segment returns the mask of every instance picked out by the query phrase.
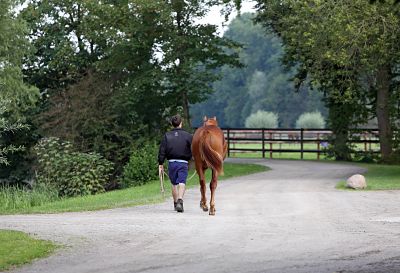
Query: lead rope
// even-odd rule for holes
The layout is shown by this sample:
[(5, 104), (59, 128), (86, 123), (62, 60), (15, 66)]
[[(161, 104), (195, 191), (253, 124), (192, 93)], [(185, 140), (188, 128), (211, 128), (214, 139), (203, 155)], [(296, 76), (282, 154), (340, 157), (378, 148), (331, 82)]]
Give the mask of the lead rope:
[(197, 171), (195, 170), (191, 177), (188, 179), (186, 180), (188, 181), (192, 179), (197, 173)]
[(165, 172), (163, 171), (162, 170), (159, 174), (160, 183), (161, 189), (161, 193), (163, 197), (164, 200), (165, 197), (164, 182), (164, 176)]
[[(165, 197), (164, 180), (165, 180), (164, 176), (166, 175), (169, 178), (168, 174), (165, 173), (164, 170), (163, 171), (159, 173), (160, 184), (161, 188), (161, 193), (163, 197), (164, 199)], [(187, 181), (191, 180), (197, 173), (196, 169), (193, 174), (192, 174), (190, 178), (187, 179)]]

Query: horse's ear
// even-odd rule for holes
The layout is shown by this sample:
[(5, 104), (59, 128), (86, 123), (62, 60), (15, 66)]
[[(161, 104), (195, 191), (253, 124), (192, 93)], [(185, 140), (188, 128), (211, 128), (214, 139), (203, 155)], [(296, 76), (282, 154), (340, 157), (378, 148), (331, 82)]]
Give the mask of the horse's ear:
[(204, 116), (203, 118), (203, 122), (206, 122), (208, 120), (207, 116)]
[(215, 115), (213, 119), (216, 121), (217, 121), (217, 119)]

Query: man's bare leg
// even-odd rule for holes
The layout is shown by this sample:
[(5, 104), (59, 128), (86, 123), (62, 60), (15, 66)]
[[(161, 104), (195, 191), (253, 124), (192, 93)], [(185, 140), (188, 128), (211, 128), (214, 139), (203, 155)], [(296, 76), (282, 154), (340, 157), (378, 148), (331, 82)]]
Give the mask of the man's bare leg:
[(178, 198), (178, 185), (172, 185), (172, 196), (174, 200), (174, 202), (176, 202)]
[(177, 212), (182, 212), (184, 211), (183, 204), (183, 198), (185, 191), (185, 184), (183, 183), (179, 183), (178, 188), (178, 197), (177, 204), (176, 208)]
[(172, 195), (174, 202), (174, 209), (176, 210), (177, 201), (178, 197), (178, 186), (176, 185), (171, 185), (172, 187), (171, 186), (172, 191)]
[(183, 201), (183, 197), (185, 193), (185, 184), (183, 183), (179, 183), (178, 190), (178, 199), (182, 199)]

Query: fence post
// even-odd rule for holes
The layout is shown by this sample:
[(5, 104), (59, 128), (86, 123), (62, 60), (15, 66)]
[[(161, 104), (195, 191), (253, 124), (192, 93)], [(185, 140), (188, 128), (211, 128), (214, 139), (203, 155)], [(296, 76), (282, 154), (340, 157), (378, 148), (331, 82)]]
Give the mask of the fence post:
[(305, 129), (301, 128), (301, 159), (303, 159), (304, 147), (303, 148), (304, 142), (304, 130)]
[(228, 157), (230, 157), (230, 130), (231, 129), (227, 128), (227, 139), (228, 153)]
[(367, 138), (366, 133), (363, 133), (364, 143), (364, 152), (367, 152), (368, 149), (367, 148), (368, 143), (367, 142)]
[(320, 133), (317, 133), (317, 149), (318, 151), (317, 156), (317, 160), (320, 160)]
[(265, 131), (266, 130), (262, 129), (262, 157), (264, 160), (265, 156)]
[(273, 147), (272, 140), (273, 136), (271, 132), (269, 134), (269, 140), (270, 138), (269, 143), (270, 157), (271, 160), (273, 157), (273, 153), (272, 151)]

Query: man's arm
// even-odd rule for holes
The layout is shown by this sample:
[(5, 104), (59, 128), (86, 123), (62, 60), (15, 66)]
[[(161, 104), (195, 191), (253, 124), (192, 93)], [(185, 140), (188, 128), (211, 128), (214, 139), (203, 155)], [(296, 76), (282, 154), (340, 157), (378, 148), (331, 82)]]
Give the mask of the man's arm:
[(166, 136), (165, 134), (162, 140), (160, 145), (158, 157), (159, 169), (159, 175), (163, 173), (164, 172), (164, 168), (163, 164), (165, 160), (166, 154), (166, 147), (167, 145)]
[(164, 162), (166, 157), (166, 151), (167, 145), (166, 136), (165, 134), (162, 140), (160, 145), (158, 157), (158, 161), (159, 165), (163, 165)]

